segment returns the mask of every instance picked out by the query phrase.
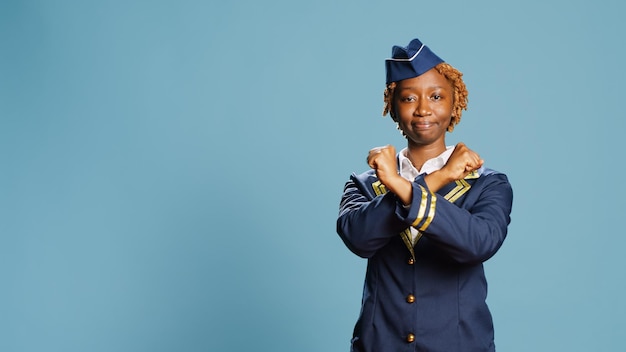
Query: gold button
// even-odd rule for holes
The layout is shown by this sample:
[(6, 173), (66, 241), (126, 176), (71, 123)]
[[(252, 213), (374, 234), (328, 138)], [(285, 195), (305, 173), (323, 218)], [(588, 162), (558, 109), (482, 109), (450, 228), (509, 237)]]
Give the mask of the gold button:
[(408, 259), (407, 264), (409, 265), (413, 265), (415, 261), (414, 260), (412, 257)]
[(415, 296), (411, 294), (409, 294), (406, 298), (407, 303), (414, 303), (415, 301)]
[(411, 343), (415, 341), (415, 335), (411, 333), (409, 333), (406, 338), (406, 341), (409, 343)]

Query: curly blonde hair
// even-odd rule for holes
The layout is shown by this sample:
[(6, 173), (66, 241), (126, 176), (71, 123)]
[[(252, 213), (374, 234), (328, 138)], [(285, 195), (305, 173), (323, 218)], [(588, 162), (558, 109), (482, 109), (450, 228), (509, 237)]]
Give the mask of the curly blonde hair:
[[(468, 98), (468, 92), (465, 84), (462, 78), (462, 73), (458, 70), (447, 63), (443, 62), (433, 67), (452, 84), (454, 91), (453, 109), (450, 123), (446, 130), (449, 132), (453, 131), (455, 125), (460, 122), (462, 114), (462, 110), (467, 110)], [(386, 85), (383, 96), (384, 102), (383, 117), (389, 113), (394, 121), (397, 122), (397, 118), (394, 116), (393, 101), (396, 86), (396, 82), (392, 82)]]

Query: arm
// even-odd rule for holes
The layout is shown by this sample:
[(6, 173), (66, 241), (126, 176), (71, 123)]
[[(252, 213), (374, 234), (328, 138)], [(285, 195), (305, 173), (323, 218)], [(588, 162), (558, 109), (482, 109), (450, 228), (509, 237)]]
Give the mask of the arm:
[(425, 176), (425, 181), (428, 187), (432, 192), (436, 192), (446, 185), (456, 180), (460, 180), (464, 178), (473, 171), (477, 170), (484, 165), (484, 161), (477, 153), (468, 148), (464, 143), (460, 142), (455, 147), (453, 152), (445, 165), (439, 170)]
[[(385, 186), (399, 198), (405, 206), (410, 205), (413, 197), (411, 182), (400, 176), (397, 171), (396, 150), (392, 145), (374, 148), (369, 152), (368, 159), (369, 166), (376, 171), (377, 176)], [(471, 172), (477, 170), (484, 165), (484, 161), (477, 153), (467, 147), (464, 143), (460, 142), (455, 146), (454, 150), (445, 166), (441, 169), (430, 174), (425, 177), (425, 181), (431, 191), (435, 192), (451, 182), (465, 178)]]
[[(372, 256), (408, 226), (403, 220), (407, 211), (407, 207), (411, 200), (412, 184), (398, 174), (395, 148), (390, 145), (371, 149), (367, 159), (368, 165), (375, 171), (376, 179), (371, 171), (358, 177), (353, 175), (350, 182), (346, 184), (340, 206), (340, 213), (337, 223), (337, 231), (348, 248), (357, 255), (368, 258)], [(380, 181), (386, 190), (382, 194), (379, 190), (376, 194), (372, 191), (372, 184), (375, 180)], [(384, 193), (387, 189), (391, 192)]]
[(340, 211), (337, 223), (337, 232), (350, 250), (361, 257), (368, 258), (374, 255), (377, 251), (388, 243), (390, 239), (396, 236), (408, 226), (401, 220), (406, 212), (394, 194), (390, 192), (373, 197), (364, 191), (362, 187), (371, 187), (371, 185), (362, 183), (354, 175), (351, 180), (346, 183), (340, 205)]
[[(477, 263), (485, 261), (495, 254), (502, 244), (506, 236), (512, 205), (512, 189), (505, 175), (496, 173), (487, 176), (476, 182), (467, 197), (473, 197), (465, 202), (472, 205), (465, 209), (449, 202), (440, 195), (436, 195), (435, 206), (432, 221), (422, 231), (425, 236), (447, 253), (456, 261), (460, 263)], [(418, 177), (415, 181), (423, 187), (427, 187), (424, 177)], [(409, 216), (416, 211), (410, 208)]]
[(399, 175), (398, 170), (396, 151), (395, 147), (391, 145), (387, 145), (388, 146), (374, 148), (370, 150), (367, 160), (369, 166), (375, 171), (378, 178), (385, 186), (388, 189), (397, 196), (402, 203), (406, 206), (410, 204), (412, 197), (412, 189), (411, 182)]
[[(390, 192), (383, 195), (376, 196), (371, 188), (374, 180), (372, 173), (363, 174), (364, 178), (353, 175), (350, 181), (345, 186), (340, 207), (340, 213), (337, 223), (337, 232), (350, 250), (361, 257), (371, 257), (391, 239), (409, 226), (431, 222), (435, 205), (428, 200), (435, 195), (424, 187), (406, 180), (398, 174), (397, 159), (395, 148), (390, 145), (370, 149), (367, 160), (368, 164), (375, 172), (376, 177)], [(438, 189), (450, 181), (456, 175), (448, 170), (462, 169), (464, 174), (467, 162), (467, 157), (450, 157), (454, 162), (450, 163), (447, 171), (428, 176), (429, 186)], [(458, 145), (453, 154), (462, 155), (459, 149)], [(406, 216), (409, 208), (415, 210), (413, 214)], [(415, 194), (417, 204), (413, 203)]]

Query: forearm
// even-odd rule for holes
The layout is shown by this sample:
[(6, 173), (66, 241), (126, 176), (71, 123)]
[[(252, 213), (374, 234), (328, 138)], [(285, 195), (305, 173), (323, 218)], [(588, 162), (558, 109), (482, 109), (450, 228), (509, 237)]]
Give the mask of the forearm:
[(362, 194), (356, 185), (350, 182), (344, 191), (340, 207), (340, 212), (337, 222), (337, 231), (348, 248), (354, 253), (362, 257), (370, 257), (388, 243), (390, 239), (398, 235), (406, 226), (397, 215), (397, 211), (406, 211), (400, 206), (397, 198), (391, 192), (371, 199)]
[(438, 196), (439, 200), (436, 204), (435, 216), (423, 234), (447, 253), (452, 258), (460, 263), (477, 263), (485, 261), (495, 254), (502, 244), (506, 236), (509, 222), (512, 203), (512, 192), (511, 187), (504, 175), (489, 176), (490, 181), (482, 184), (474, 184), (472, 192), (478, 192), (477, 200), (470, 201), (461, 207), (446, 200), (442, 196)]
[(399, 175), (388, 180), (381, 180), (388, 190), (395, 194), (402, 203), (403, 205), (408, 206), (411, 204), (412, 200), (413, 188), (412, 183)]
[(437, 170), (425, 176), (424, 180), (430, 191), (434, 192), (438, 191), (446, 185), (450, 183), (456, 181), (448, 175), (444, 170)]

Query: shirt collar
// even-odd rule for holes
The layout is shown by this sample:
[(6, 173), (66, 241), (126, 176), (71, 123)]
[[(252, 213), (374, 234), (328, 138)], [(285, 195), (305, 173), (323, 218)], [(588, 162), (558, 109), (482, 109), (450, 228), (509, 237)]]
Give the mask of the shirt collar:
[(416, 169), (408, 158), (408, 148), (402, 149), (398, 154), (398, 159), (401, 176), (411, 181), (421, 174), (429, 174), (442, 168), (446, 164), (454, 149), (454, 146), (447, 146), (445, 151), (436, 157), (433, 158), (426, 161), (420, 170)]

